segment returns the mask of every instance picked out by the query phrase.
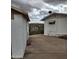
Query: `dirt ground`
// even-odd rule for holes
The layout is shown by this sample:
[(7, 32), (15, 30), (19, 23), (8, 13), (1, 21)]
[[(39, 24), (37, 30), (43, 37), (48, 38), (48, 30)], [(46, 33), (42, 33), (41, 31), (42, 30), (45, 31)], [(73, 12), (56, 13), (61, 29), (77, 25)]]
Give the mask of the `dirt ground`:
[(40, 34), (38, 35), (32, 35), (30, 36), (31, 44), (31, 45), (26, 48), (26, 53), (25, 51), (24, 59), (67, 59), (66, 50), (66, 48), (67, 40), (54, 37), (50, 36), (52, 37), (48, 36), (45, 36)]

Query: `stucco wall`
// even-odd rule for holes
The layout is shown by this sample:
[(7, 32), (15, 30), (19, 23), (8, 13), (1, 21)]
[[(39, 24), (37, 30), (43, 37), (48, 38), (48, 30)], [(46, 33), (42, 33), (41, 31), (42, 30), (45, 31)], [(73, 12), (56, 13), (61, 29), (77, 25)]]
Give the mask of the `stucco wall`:
[(12, 47), (12, 57), (15, 58), (22, 58), (23, 57), (26, 45), (26, 41), (28, 37), (27, 36), (27, 23), (23, 17), (22, 15), (18, 14), (14, 14), (14, 20), (11, 20), (11, 33)]
[(28, 22), (26, 23), (27, 29), (27, 39), (29, 39), (29, 23)]
[(55, 34), (59, 34), (62, 35), (67, 34), (67, 17), (65, 16), (59, 16), (57, 19), (57, 26), (56, 24), (57, 28), (57, 33)]
[[(62, 35), (67, 34), (67, 20), (66, 16), (56, 15), (58, 16), (52, 16), (46, 19), (44, 25), (44, 35), (54, 36), (58, 35)], [(55, 24), (49, 24), (50, 20), (51, 21), (54, 20), (56, 21)]]

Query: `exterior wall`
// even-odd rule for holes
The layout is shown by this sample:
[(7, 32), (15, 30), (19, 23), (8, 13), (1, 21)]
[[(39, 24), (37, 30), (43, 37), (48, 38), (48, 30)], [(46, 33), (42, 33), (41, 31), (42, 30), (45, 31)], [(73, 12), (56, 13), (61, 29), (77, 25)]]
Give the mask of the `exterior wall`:
[(23, 57), (25, 50), (26, 45), (26, 41), (28, 37), (27, 36), (27, 25), (26, 27), (27, 22), (26, 21), (21, 14), (14, 14), (14, 20), (11, 20), (11, 33), (12, 47), (12, 57), (15, 58), (23, 58)]
[[(66, 16), (60, 16), (62, 15), (58, 16), (53, 16), (45, 20), (44, 27), (44, 35), (55, 36), (63, 35), (67, 34), (67, 20)], [(51, 21), (54, 20), (56, 21), (55, 24), (49, 24), (50, 20)]]
[(67, 33), (67, 17), (65, 16), (59, 16), (57, 19), (57, 30), (56, 34), (61, 36), (62, 35), (66, 35)]
[(28, 22), (26, 23), (27, 27), (27, 39), (29, 39), (29, 23)]
[(44, 26), (44, 35), (47, 35), (52, 36), (50, 35), (55, 36), (56, 34), (56, 24), (49, 24), (50, 21), (55, 20), (55, 16), (54, 18), (50, 17), (49, 19), (46, 19)]

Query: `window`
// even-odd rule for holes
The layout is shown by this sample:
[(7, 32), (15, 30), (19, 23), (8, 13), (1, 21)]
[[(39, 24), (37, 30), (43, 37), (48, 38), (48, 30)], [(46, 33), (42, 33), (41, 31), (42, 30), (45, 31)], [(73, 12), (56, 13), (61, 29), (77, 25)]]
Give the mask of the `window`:
[(55, 21), (50, 21), (49, 24), (55, 24)]

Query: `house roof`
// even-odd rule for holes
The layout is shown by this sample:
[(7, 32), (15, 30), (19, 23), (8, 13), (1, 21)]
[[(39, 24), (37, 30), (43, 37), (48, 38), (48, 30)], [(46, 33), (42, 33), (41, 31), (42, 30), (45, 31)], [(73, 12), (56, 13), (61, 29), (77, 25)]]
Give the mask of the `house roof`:
[(41, 21), (43, 21), (52, 16), (53, 15), (62, 15), (67, 16), (67, 14), (65, 13), (53, 13), (43, 18)]
[(44, 24), (44, 21), (30, 21), (29, 24)]
[(20, 9), (16, 7), (12, 6), (11, 5), (11, 10), (12, 10), (21, 14), (28, 20), (26, 21), (30, 21), (28, 14), (29, 13), (27, 13)]

